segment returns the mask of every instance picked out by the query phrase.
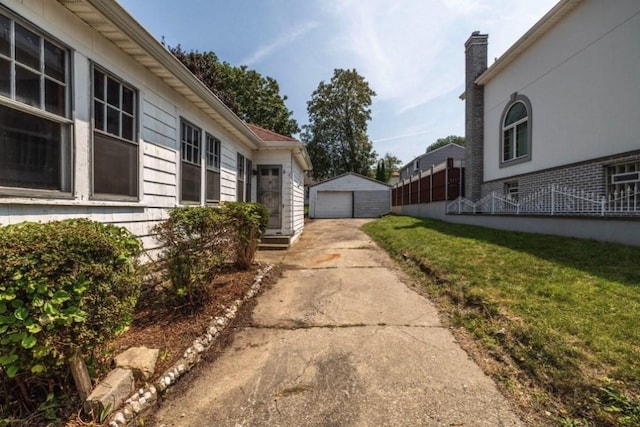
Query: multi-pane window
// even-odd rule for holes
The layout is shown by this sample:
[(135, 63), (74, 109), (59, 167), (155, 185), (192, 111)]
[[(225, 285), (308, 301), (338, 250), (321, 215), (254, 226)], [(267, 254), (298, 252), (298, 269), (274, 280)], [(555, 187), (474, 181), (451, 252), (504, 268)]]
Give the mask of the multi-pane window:
[(237, 177), (237, 191), (236, 200), (240, 202), (245, 201), (244, 194), (246, 177), (245, 158), (242, 154), (238, 153), (237, 156), (237, 169), (236, 173)]
[[(93, 151), (92, 159), (93, 163), (93, 194), (99, 197), (103, 195), (114, 197), (138, 198), (138, 145), (136, 127), (136, 91), (110, 74), (94, 66), (93, 75), (93, 108), (94, 128)], [(113, 173), (114, 164), (118, 166), (118, 173)]]
[(243, 199), (247, 202), (251, 202), (252, 184), (252, 161), (248, 159), (246, 159), (245, 178), (245, 199)]
[(220, 140), (208, 134), (207, 133), (206, 138), (206, 200), (208, 203), (217, 202), (220, 200), (220, 168), (221, 148), (221, 144)]
[(201, 130), (185, 120), (181, 120), (181, 127), (181, 200), (182, 202), (199, 203), (201, 198)]
[(520, 95), (515, 98), (515, 101), (510, 104), (503, 114), (501, 127), (502, 131), (502, 144), (501, 163), (512, 162), (518, 160), (529, 160), (531, 155), (531, 134), (530, 105), (527, 98)]
[[(6, 14), (0, 8), (0, 187), (3, 191), (46, 190), (70, 193), (71, 147), (71, 138), (68, 101), (69, 97), (69, 81), (68, 50), (39, 32)], [(20, 109), (10, 100), (25, 105)]]

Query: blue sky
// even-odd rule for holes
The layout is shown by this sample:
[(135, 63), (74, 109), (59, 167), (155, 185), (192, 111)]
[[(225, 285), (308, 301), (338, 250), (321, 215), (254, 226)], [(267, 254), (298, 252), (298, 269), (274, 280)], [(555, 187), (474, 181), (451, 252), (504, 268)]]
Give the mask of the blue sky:
[(237, 66), (244, 65), (278, 81), (289, 108), (300, 125), (307, 123), (306, 103), (321, 81), (329, 82), (335, 68), (355, 68), (368, 82), (377, 95), (374, 99), (368, 133), (378, 154), (392, 153), (407, 163), (437, 139), (449, 135), (464, 135), (464, 103), (457, 98), (464, 90), (464, 43), (474, 30), (489, 34), (489, 63), (502, 54), (553, 6), (558, 0), (227, 0), (119, 0), (120, 4), (157, 38), (172, 46), (180, 45), (186, 50), (213, 51), (222, 60)]

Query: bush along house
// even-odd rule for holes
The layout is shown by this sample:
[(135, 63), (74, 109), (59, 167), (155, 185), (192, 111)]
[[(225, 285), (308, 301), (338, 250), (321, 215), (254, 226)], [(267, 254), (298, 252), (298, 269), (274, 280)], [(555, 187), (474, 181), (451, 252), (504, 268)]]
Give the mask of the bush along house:
[[(562, 0), (500, 57), (487, 68), (488, 35), (474, 32), (466, 42), (466, 81), (464, 94), (466, 123), (465, 196), (447, 205), (447, 214), (467, 213), (501, 215), (501, 221), (478, 219), (475, 223), (512, 229), (571, 235), (640, 245), (640, 86), (637, 72), (640, 68), (640, 51), (637, 46), (640, 35), (640, 3), (634, 0), (623, 0), (610, 3), (594, 0)], [(572, 217), (567, 221), (557, 222), (525, 220), (522, 215), (541, 218)], [(447, 215), (447, 221), (470, 222)], [(520, 219), (506, 218), (516, 214)]]
[[(167, 208), (188, 205), (216, 205), (225, 201), (265, 201), (271, 210), (270, 232), (292, 240), (303, 230), (303, 172), (312, 168), (302, 142), (286, 137), (264, 138), (261, 130), (246, 124), (230, 110), (114, 0), (37, 0), (26, 2), (10, 0), (0, 4), (0, 224), (82, 217), (124, 226), (142, 238), (147, 249), (154, 248), (150, 228), (165, 218)], [(266, 189), (262, 176), (273, 178)]]

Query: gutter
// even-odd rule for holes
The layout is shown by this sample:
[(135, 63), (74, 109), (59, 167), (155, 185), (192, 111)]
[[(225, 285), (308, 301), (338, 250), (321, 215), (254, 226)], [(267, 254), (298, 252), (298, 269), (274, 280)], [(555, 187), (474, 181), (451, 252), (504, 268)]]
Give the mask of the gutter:
[(187, 67), (174, 57), (168, 49), (159, 42), (122, 7), (115, 1), (93, 0), (84, 0), (89, 4), (117, 27), (125, 35), (138, 45), (154, 59), (158, 61), (165, 68), (216, 111), (222, 118), (239, 131), (244, 140), (243, 142), (253, 149), (261, 147), (261, 142), (258, 138), (239, 117), (234, 114), (226, 105), (189, 71)]

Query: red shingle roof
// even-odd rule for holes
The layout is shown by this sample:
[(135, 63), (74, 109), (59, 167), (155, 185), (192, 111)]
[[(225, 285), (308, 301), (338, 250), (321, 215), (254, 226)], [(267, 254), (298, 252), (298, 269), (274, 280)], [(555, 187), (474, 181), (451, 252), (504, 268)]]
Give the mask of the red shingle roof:
[(247, 123), (247, 125), (261, 140), (265, 142), (284, 141), (294, 141), (299, 142), (296, 139), (291, 137), (282, 135), (259, 126), (251, 123)]

